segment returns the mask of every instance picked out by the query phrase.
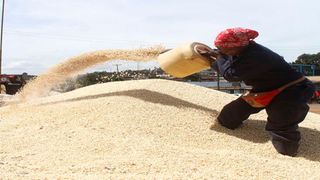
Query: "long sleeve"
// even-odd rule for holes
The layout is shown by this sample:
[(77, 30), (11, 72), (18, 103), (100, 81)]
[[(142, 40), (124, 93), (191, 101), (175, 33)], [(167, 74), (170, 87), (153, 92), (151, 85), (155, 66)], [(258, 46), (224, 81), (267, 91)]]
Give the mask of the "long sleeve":
[(211, 67), (225, 78), (226, 80), (231, 81), (241, 81), (241, 79), (236, 75), (235, 71), (232, 67), (233, 62), (237, 59), (233, 59), (233, 57), (229, 56), (221, 56), (213, 63), (212, 63)]
[[(221, 74), (229, 81), (228, 77), (231, 73), (231, 77), (237, 77), (247, 85), (252, 87), (252, 91), (257, 92), (263, 92), (276, 89), (284, 85), (301, 77), (302, 75), (294, 70), (290, 66), (281, 56), (266, 48), (256, 43), (251, 43), (241, 54), (236, 57), (238, 59), (233, 59), (230, 66), (231, 72), (226, 69), (223, 75), (222, 68), (220, 68)], [(238, 79), (234, 78), (232, 79)]]

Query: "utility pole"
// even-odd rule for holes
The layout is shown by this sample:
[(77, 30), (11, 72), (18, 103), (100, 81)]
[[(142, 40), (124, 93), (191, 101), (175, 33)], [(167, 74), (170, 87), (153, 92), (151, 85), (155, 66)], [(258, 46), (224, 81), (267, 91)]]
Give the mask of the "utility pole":
[(2, 48), (3, 34), (3, 30), (4, 16), (4, 12), (5, 0), (2, 0), (2, 9), (1, 24), (1, 33), (0, 48), (0, 74), (2, 74)]
[(115, 64), (114, 67), (115, 65), (117, 69), (117, 73), (119, 73), (119, 66), (121, 66), (121, 64)]
[(217, 87), (219, 91), (220, 89), (220, 75), (217, 71), (217, 80), (218, 78), (217, 83)]

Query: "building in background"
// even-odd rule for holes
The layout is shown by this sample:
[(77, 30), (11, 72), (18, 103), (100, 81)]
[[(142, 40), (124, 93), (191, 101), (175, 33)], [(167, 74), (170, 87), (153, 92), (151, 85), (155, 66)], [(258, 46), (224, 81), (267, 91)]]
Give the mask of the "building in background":
[(290, 64), (292, 68), (296, 70), (296, 71), (301, 73), (305, 75), (306, 76), (315, 76), (316, 65), (315, 67), (315, 65), (299, 64)]

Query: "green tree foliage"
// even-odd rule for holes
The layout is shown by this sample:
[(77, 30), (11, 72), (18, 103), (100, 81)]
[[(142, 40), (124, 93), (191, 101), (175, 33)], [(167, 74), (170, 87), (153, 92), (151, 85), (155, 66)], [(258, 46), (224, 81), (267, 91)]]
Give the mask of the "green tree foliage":
[(143, 70), (135, 71), (129, 70), (118, 72), (120, 73), (114, 72), (105, 72), (107, 71), (88, 73), (77, 77), (75, 88), (79, 88), (99, 83), (103, 83), (115, 81), (133, 80), (136, 79), (143, 79), (160, 78), (156, 75), (160, 75), (164, 73), (161, 69), (157, 68), (156, 68), (152, 70)]
[(83, 87), (99, 83), (103, 83), (113, 81), (118, 81), (122, 79), (115, 75), (112, 75), (115, 73), (101, 72), (94, 72), (92, 73), (88, 73), (84, 75), (78, 77), (77, 81), (78, 87)]

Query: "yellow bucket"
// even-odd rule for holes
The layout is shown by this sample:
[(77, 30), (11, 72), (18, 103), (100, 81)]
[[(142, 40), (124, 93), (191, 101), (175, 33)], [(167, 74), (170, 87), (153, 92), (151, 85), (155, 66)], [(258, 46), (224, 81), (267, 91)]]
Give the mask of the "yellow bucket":
[(211, 67), (210, 61), (205, 57), (200, 54), (197, 50), (197, 47), (201, 46), (199, 47), (205, 48), (210, 50), (212, 49), (208, 46), (197, 42), (192, 42), (194, 43), (187, 43), (170, 50), (159, 55), (157, 59), (162, 70), (163, 70), (167, 73), (175, 77), (182, 78), (201, 71), (207, 69)]

